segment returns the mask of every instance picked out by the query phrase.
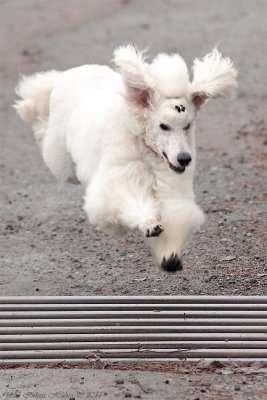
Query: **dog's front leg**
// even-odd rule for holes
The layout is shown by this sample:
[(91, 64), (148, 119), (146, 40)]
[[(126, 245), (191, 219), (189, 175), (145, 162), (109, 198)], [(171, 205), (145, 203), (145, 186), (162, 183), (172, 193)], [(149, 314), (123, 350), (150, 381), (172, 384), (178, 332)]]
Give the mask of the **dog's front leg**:
[(126, 168), (111, 168), (106, 166), (100, 169), (94, 177), (86, 191), (84, 208), (88, 215), (90, 222), (104, 228), (112, 229), (118, 226), (129, 229), (138, 229), (141, 233), (147, 237), (152, 237), (159, 236), (163, 230), (159, 215), (159, 208), (156, 200), (153, 196), (153, 180), (149, 173), (143, 170), (142, 165), (136, 164)]
[(167, 202), (163, 204), (161, 210), (162, 224), (164, 227), (164, 232), (157, 238), (148, 239), (149, 244), (154, 252), (160, 266), (165, 270), (169, 272), (175, 272), (178, 270), (182, 270), (182, 256), (188, 242), (192, 234), (204, 221), (204, 216), (202, 211), (193, 200), (182, 199), (180, 200)]
[(143, 192), (142, 188), (137, 186), (133, 187), (126, 187), (129, 185), (125, 185), (121, 188), (121, 192), (118, 197), (120, 205), (119, 205), (118, 210), (119, 218), (122, 224), (123, 225), (131, 229), (138, 229), (141, 233), (147, 237), (158, 237), (162, 233), (163, 229), (159, 215), (159, 212), (156, 200), (153, 198), (152, 193)]

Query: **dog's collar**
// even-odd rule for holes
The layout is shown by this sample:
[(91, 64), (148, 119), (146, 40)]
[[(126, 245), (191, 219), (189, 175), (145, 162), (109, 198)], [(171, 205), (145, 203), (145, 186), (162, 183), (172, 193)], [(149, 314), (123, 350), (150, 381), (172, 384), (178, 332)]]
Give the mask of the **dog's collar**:
[(142, 141), (146, 148), (149, 149), (153, 154), (154, 152), (154, 155), (158, 156), (158, 153), (151, 147), (146, 143), (144, 139), (142, 139)]

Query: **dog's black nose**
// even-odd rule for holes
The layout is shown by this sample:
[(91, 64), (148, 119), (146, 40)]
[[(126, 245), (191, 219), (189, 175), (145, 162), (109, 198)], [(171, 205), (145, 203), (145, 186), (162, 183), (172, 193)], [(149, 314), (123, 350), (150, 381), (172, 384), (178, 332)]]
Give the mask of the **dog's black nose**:
[(188, 166), (188, 165), (191, 161), (191, 157), (189, 153), (179, 153), (177, 157), (177, 160), (181, 167), (185, 167)]

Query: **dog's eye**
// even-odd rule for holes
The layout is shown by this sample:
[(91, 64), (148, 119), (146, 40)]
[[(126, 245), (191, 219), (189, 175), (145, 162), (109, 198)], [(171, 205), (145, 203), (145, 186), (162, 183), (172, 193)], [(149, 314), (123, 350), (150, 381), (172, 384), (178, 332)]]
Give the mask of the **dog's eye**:
[(189, 122), (188, 125), (186, 127), (182, 128), (187, 131), (187, 129), (188, 131), (191, 125)]
[(171, 130), (171, 129), (168, 125), (161, 123), (159, 126), (162, 130), (167, 131)]

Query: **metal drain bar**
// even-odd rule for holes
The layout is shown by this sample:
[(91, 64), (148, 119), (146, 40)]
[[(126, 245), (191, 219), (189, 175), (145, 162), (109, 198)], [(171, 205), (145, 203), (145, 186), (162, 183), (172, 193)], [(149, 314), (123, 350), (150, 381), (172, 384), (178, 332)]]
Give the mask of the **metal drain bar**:
[(267, 296), (91, 296), (36, 296), (28, 297), (19, 296), (15, 297), (0, 297), (0, 365), (15, 364), (66, 362), (73, 363), (96, 361), (170, 361), (206, 359), (251, 361), (256, 360), (267, 361)]

